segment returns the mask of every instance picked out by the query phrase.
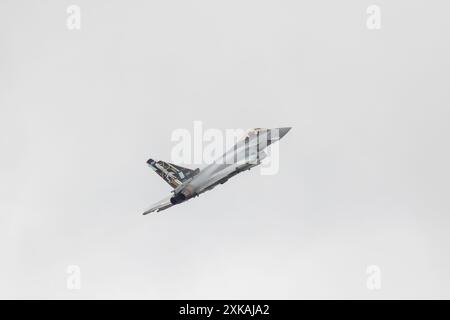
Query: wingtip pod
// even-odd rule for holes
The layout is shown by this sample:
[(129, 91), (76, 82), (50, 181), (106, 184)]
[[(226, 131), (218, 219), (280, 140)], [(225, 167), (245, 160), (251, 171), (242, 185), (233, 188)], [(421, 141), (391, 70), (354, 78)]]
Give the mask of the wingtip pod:
[(153, 208), (151, 209), (146, 211), (141, 215), (147, 215), (153, 213), (157, 213), (162, 210), (159, 208)]
[(174, 205), (170, 202), (171, 195), (167, 198), (166, 198), (155, 204), (149, 209), (142, 214), (145, 215), (152, 213), (157, 213), (166, 209)]

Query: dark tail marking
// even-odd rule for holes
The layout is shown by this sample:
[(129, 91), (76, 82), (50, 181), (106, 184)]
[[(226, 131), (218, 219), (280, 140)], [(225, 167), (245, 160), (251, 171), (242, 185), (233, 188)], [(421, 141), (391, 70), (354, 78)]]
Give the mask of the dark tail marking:
[(171, 186), (175, 189), (177, 187), (187, 180), (196, 175), (199, 171), (199, 169), (193, 170), (176, 165), (167, 162), (161, 161), (156, 161), (150, 158), (147, 162), (150, 167)]

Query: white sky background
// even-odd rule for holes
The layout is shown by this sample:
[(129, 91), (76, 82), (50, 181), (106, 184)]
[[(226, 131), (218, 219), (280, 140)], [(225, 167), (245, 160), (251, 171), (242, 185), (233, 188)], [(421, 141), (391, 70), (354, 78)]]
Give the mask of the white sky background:
[[(449, 181), (450, 25), (448, 1), (376, 1), (381, 9), (381, 30), (366, 29), (368, 1), (77, 1), (0, 1), (0, 298), (237, 298), (450, 298), (450, 212)], [(169, 161), (172, 145), (170, 134), (177, 128), (192, 129), (193, 120), (202, 120), (205, 128), (294, 127), (280, 143), (281, 165), (278, 176), (260, 176), (257, 170), (245, 173), (199, 198), (153, 216), (142, 216), (143, 209), (168, 195), (171, 188), (145, 165), (148, 157)], [(71, 3), (81, 6), (81, 31), (69, 31), (66, 26), (67, 8)], [(366, 267), (377, 264), (382, 272), (381, 290), (368, 291)], [(81, 290), (67, 290), (67, 265), (78, 265), (81, 269)]]

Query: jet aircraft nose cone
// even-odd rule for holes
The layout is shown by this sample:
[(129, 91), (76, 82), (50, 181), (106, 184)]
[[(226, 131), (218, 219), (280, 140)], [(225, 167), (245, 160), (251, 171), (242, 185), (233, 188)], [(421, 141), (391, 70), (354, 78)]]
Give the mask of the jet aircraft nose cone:
[(288, 133), (292, 127), (281, 127), (283, 128), (278, 128), (279, 135), (279, 139), (280, 139)]

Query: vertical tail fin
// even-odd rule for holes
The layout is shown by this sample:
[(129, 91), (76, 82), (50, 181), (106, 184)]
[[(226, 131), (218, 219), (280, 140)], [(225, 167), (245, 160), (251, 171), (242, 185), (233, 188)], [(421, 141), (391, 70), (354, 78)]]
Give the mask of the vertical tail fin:
[(176, 165), (167, 162), (161, 161), (156, 161), (150, 158), (147, 162), (150, 167), (172, 187), (176, 188), (184, 182), (194, 176), (199, 172), (199, 169), (193, 170)]

